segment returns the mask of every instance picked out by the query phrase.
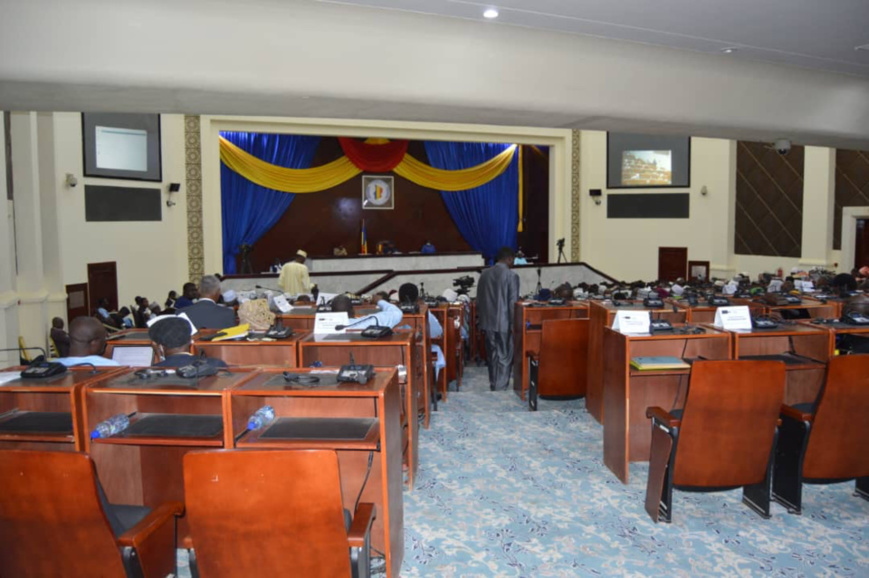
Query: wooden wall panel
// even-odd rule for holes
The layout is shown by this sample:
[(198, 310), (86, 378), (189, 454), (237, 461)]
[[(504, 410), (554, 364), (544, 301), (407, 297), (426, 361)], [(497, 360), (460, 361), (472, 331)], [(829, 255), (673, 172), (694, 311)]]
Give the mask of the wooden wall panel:
[(836, 150), (835, 202), (833, 250), (841, 250), (842, 215), (844, 207), (859, 206), (869, 206), (869, 151), (845, 150)]
[(801, 257), (803, 194), (804, 146), (793, 146), (788, 155), (781, 156), (766, 143), (760, 143), (739, 141), (737, 145), (737, 171), (735, 237), (734, 250), (736, 254), (793, 257)]

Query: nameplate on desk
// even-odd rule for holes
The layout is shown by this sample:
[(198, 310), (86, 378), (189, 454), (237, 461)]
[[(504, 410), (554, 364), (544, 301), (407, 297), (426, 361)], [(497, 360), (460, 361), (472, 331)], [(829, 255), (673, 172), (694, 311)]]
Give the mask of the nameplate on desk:
[(713, 324), (715, 327), (722, 328), (726, 330), (752, 330), (752, 325), (750, 311), (748, 306), (729, 306), (725, 307), (717, 307)]
[(315, 314), (314, 335), (329, 334), (340, 334), (345, 333), (346, 328), (337, 329), (337, 326), (344, 326), (348, 325), (348, 316), (346, 312), (319, 312)]
[(273, 297), (273, 301), (278, 310), (284, 313), (289, 313), (293, 308), (288, 301), (283, 295), (277, 295)]
[(624, 311), (617, 311), (613, 322), (612, 329), (623, 334), (648, 334), (650, 331), (650, 315), (649, 311)]

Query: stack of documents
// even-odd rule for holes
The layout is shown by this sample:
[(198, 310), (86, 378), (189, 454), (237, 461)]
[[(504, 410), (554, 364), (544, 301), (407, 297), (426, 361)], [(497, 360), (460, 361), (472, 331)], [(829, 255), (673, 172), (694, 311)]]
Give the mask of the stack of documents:
[(631, 359), (630, 364), (633, 368), (642, 371), (664, 370), (677, 369), (690, 369), (690, 365), (681, 359), (676, 357), (668, 356), (652, 356), (650, 357), (636, 357)]

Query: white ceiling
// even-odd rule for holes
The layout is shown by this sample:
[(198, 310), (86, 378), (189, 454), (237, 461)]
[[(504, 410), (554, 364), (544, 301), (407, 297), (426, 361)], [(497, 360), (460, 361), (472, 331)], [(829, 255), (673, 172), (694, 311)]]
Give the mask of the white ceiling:
[[(356, 5), (481, 21), (485, 8), (496, 7), (501, 15), (491, 24), (519, 26), (671, 47), (709, 53), (719, 53), (725, 48), (737, 48), (730, 58), (762, 61), (869, 77), (869, 0), (501, 0), (494, 2), (471, 0), (317, 0), (326, 3)], [(866, 44), (867, 50), (854, 50)]]

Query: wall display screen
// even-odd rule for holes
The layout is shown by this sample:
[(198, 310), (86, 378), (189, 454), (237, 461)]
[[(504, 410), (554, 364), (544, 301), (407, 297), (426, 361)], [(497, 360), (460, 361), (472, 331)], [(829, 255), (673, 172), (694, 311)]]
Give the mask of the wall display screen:
[(690, 186), (690, 137), (679, 137), (622, 133), (608, 133), (607, 187), (611, 189), (626, 188), (684, 188)]
[(88, 113), (82, 113), (84, 168), (84, 176), (153, 181), (162, 181), (160, 129), (160, 116), (156, 114)]

